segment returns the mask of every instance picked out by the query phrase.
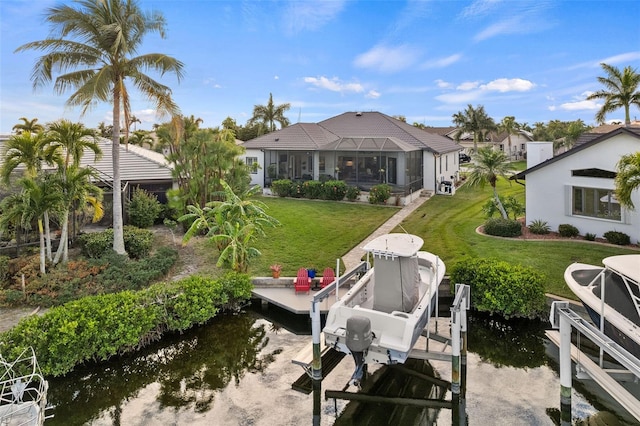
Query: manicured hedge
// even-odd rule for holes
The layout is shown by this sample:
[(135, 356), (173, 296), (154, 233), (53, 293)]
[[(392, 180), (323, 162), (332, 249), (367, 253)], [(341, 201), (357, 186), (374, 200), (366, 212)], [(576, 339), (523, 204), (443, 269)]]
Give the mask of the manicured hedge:
[(505, 237), (516, 237), (521, 235), (522, 231), (522, 225), (516, 220), (507, 219), (501, 218), (491, 218), (486, 221), (484, 225), (484, 232), (489, 235)]
[(499, 314), (505, 317), (546, 318), (546, 309), (543, 276), (531, 268), (518, 265), (513, 265), (506, 262), (492, 259), (469, 259), (454, 265), (450, 275), (452, 286), (456, 283), (469, 284), (471, 292), (471, 301), (474, 309), (492, 314)]
[(160, 338), (165, 332), (181, 331), (206, 322), (216, 315), (221, 309), (237, 307), (251, 296), (252, 284), (248, 275), (232, 272), (219, 279), (212, 279), (194, 276), (172, 283), (159, 283), (140, 291), (124, 291), (119, 293), (86, 297), (51, 309), (42, 316), (29, 316), (9, 331), (0, 334), (0, 351), (5, 359), (13, 359), (29, 346), (34, 348), (40, 367), (45, 375), (60, 376), (66, 374), (76, 366), (85, 362), (106, 360), (114, 355), (132, 351)]
[[(148, 256), (151, 250), (153, 243), (153, 235), (152, 231), (135, 227), (127, 224), (123, 229), (125, 249), (131, 258), (139, 259)], [(113, 229), (109, 228), (101, 232), (83, 234), (79, 238), (82, 254), (87, 257), (94, 258), (100, 258), (112, 251), (113, 241)]]

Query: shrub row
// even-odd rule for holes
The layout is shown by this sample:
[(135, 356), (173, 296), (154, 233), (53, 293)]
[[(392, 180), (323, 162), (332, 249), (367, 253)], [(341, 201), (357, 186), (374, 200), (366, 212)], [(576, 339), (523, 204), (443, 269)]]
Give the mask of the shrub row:
[(516, 220), (507, 219), (501, 218), (491, 218), (486, 221), (484, 225), (484, 232), (489, 235), (505, 237), (515, 237), (520, 236), (522, 231), (520, 222)]
[(546, 309), (543, 279), (542, 275), (531, 268), (518, 265), (513, 265), (506, 262), (492, 259), (471, 259), (455, 264), (450, 275), (452, 286), (456, 283), (469, 284), (471, 292), (471, 303), (475, 309), (492, 314), (499, 314), (505, 317), (544, 318)]
[(217, 280), (197, 276), (193, 276), (174, 283), (159, 283), (140, 291), (126, 291), (114, 294), (86, 297), (52, 309), (41, 316), (29, 316), (9, 331), (0, 334), (0, 351), (6, 359), (15, 359), (25, 348), (33, 347), (44, 375), (60, 376), (66, 374), (76, 366), (85, 362), (106, 360), (114, 355), (132, 351), (160, 338), (165, 332), (180, 331), (208, 321), (222, 309), (236, 307), (251, 297), (252, 284), (249, 276), (232, 272)]
[[(288, 197), (331, 200), (341, 201), (348, 194), (353, 197), (354, 191), (353, 187), (348, 187), (345, 182), (337, 180), (330, 180), (323, 182), (313, 180), (301, 182), (294, 182), (288, 179), (278, 180), (272, 182), (271, 188), (274, 194), (283, 197)], [(352, 201), (356, 200), (357, 194), (353, 199), (349, 198)]]
[[(24, 261), (12, 279), (0, 283), (0, 306), (12, 306), (26, 303), (31, 305), (50, 306), (60, 305), (66, 302), (86, 296), (105, 293), (112, 293), (125, 290), (137, 290), (145, 287), (166, 275), (177, 260), (178, 254), (175, 249), (168, 247), (160, 247), (153, 255), (144, 259), (134, 260), (112, 253), (100, 259), (86, 259), (72, 260), (65, 264), (50, 269), (46, 275), (42, 276), (38, 273), (38, 260), (36, 255), (28, 261)], [(21, 277), (24, 273), (26, 284), (24, 294), (21, 288)]]
[[(139, 259), (148, 256), (151, 250), (153, 243), (153, 233), (149, 230), (141, 229), (127, 224), (123, 229), (125, 249), (131, 258)], [(79, 241), (82, 254), (87, 257), (92, 258), (100, 258), (112, 252), (113, 242), (113, 229), (109, 228), (104, 231), (84, 234), (79, 237)]]
[[(630, 245), (630, 236), (622, 232), (616, 231), (608, 231), (603, 234), (603, 236), (609, 243), (619, 245)], [(558, 234), (563, 237), (568, 238), (572, 238), (578, 236), (579, 232), (578, 228), (570, 224), (560, 224), (558, 227)], [(546, 234), (550, 232), (550, 228), (546, 222), (539, 220), (533, 220), (528, 228), (531, 232), (537, 234)], [(592, 241), (596, 240), (596, 234), (590, 233), (586, 233), (584, 236), (585, 240)]]

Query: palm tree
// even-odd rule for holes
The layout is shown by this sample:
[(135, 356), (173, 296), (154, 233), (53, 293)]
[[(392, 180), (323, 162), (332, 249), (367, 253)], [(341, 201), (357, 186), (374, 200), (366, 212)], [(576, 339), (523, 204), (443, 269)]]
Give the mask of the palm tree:
[(290, 123), (289, 119), (284, 116), (285, 112), (290, 109), (290, 104), (286, 103), (275, 106), (273, 102), (272, 93), (270, 93), (269, 100), (266, 106), (264, 105), (255, 105), (254, 108), (252, 117), (249, 121), (248, 125), (253, 125), (257, 123), (261, 123), (265, 125), (270, 133), (271, 132), (275, 131), (276, 127), (275, 123), (278, 122), (282, 128), (287, 127)]
[(640, 107), (640, 74), (634, 69), (629, 66), (625, 67), (622, 71), (616, 67), (603, 63), (600, 64), (607, 75), (606, 77), (598, 77), (598, 81), (605, 87), (605, 89), (597, 91), (588, 96), (586, 100), (604, 99), (604, 103), (601, 108), (597, 113), (595, 117), (598, 123), (603, 124), (607, 114), (620, 108), (624, 108), (625, 114), (625, 126), (630, 126), (630, 106), (633, 105)]
[(494, 197), (494, 201), (504, 219), (509, 219), (506, 211), (498, 195), (496, 184), (499, 175), (507, 179), (514, 171), (504, 152), (495, 150), (490, 147), (479, 148), (477, 153), (474, 157), (474, 163), (468, 177), (467, 181), (470, 186), (480, 186), (482, 189), (488, 182), (493, 189)]
[(96, 136), (93, 130), (85, 127), (82, 123), (73, 123), (67, 120), (60, 120), (49, 125), (47, 134), (49, 143), (59, 146), (64, 152), (63, 166), (66, 168), (71, 164), (78, 166), (86, 149), (94, 152), (94, 161), (101, 159), (102, 151), (96, 141)]
[(463, 134), (472, 134), (474, 143), (474, 153), (477, 152), (477, 142), (485, 142), (487, 134), (497, 128), (493, 119), (486, 114), (483, 106), (477, 106), (475, 110), (472, 105), (468, 104), (466, 110), (453, 115), (453, 124), (459, 128), (454, 137), (455, 141), (459, 142)]
[(508, 140), (508, 159), (511, 160), (512, 156), (512, 144), (511, 135), (517, 135), (519, 131), (519, 125), (515, 120), (515, 116), (505, 116), (502, 120), (498, 126), (498, 130), (502, 132), (506, 132)]
[(622, 156), (617, 165), (617, 173), (615, 178), (616, 196), (620, 204), (633, 210), (635, 207), (632, 198), (632, 192), (640, 187), (640, 152), (635, 153)]
[(137, 146), (144, 147), (146, 143), (150, 149), (153, 148), (154, 140), (152, 136), (146, 131), (141, 130), (139, 131), (134, 131), (129, 140), (129, 144), (130, 143)]
[(36, 133), (32, 133), (29, 131), (24, 131), (19, 134), (11, 136), (7, 142), (3, 153), (2, 154), (3, 162), (0, 170), (0, 174), (4, 183), (9, 184), (12, 172), (21, 165), (25, 167), (24, 175), (33, 179), (42, 168), (43, 164), (47, 164), (51, 165), (60, 160), (59, 152), (56, 146), (50, 144), (48, 139), (44, 132)]
[(15, 134), (20, 134), (24, 132), (38, 133), (44, 130), (44, 126), (36, 122), (39, 120), (36, 118), (30, 120), (25, 117), (22, 117), (18, 120), (22, 120), (24, 122), (14, 125), (12, 129), (17, 133)]
[(48, 9), (46, 20), (58, 36), (21, 45), (16, 51), (36, 50), (47, 52), (36, 62), (32, 75), (33, 85), (37, 88), (52, 81), (52, 71), (56, 70), (62, 73), (55, 78), (54, 90), (60, 95), (69, 89), (74, 90), (67, 102), (68, 106), (81, 106), (83, 114), (94, 105), (96, 101), (111, 102), (113, 106), (112, 151), (114, 196), (113, 201), (113, 225), (114, 233), (113, 250), (120, 254), (126, 254), (124, 246), (122, 198), (120, 193), (121, 183), (119, 161), (120, 155), (119, 144), (121, 111), (124, 116), (125, 123), (130, 123), (131, 111), (127, 81), (155, 103), (158, 113), (177, 114), (178, 108), (171, 97), (171, 89), (150, 77), (145, 71), (149, 70), (156, 71), (160, 76), (171, 71), (181, 80), (183, 66), (181, 62), (165, 54), (153, 53), (135, 56), (146, 34), (156, 32), (164, 39), (166, 22), (159, 12), (146, 13), (141, 10), (136, 0), (78, 0), (73, 6), (59, 5)]

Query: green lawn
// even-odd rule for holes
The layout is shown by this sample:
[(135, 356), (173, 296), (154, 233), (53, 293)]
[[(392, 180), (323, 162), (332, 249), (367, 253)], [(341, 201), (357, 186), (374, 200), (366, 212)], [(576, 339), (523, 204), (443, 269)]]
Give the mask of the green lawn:
[[(571, 298), (575, 298), (564, 283), (563, 272), (568, 265), (576, 261), (597, 264), (605, 257), (618, 254), (638, 253), (632, 250), (583, 242), (545, 241), (531, 241), (497, 238), (476, 234), (475, 229), (485, 221), (481, 208), (491, 195), (491, 189), (488, 185), (485, 189), (462, 186), (454, 196), (433, 196), (401, 224), (407, 232), (421, 236), (425, 241), (424, 249), (439, 255), (450, 269), (456, 262), (475, 257), (495, 258), (532, 267), (544, 274), (546, 278), (545, 286), (548, 292)], [(376, 206), (359, 203), (342, 203), (268, 197), (260, 197), (268, 205), (268, 213), (280, 221), (283, 226), (273, 229), (267, 229), (267, 238), (256, 243), (256, 247), (262, 252), (262, 256), (254, 260), (249, 271), (253, 276), (268, 276), (270, 263), (283, 263), (283, 276), (293, 276), (299, 267), (315, 267), (318, 271), (327, 266), (335, 267), (335, 261), (354, 247), (398, 210), (394, 207)], [(524, 203), (524, 186), (500, 179), (498, 187), (500, 195), (512, 195)], [(515, 164), (520, 171), (524, 168), (524, 162)], [(398, 227), (393, 232), (404, 232)]]

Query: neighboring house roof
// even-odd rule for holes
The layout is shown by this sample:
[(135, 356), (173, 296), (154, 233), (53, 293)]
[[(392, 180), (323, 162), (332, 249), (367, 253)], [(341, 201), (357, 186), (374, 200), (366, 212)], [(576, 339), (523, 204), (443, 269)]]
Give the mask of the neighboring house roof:
[(310, 123), (299, 123), (248, 141), (244, 143), (245, 148), (296, 150), (346, 150), (350, 144), (352, 151), (359, 146), (364, 150), (378, 150), (382, 147), (389, 147), (395, 144), (396, 148), (391, 150), (427, 150), (442, 154), (463, 149), (449, 138), (430, 133), (379, 112), (347, 112), (320, 122), (316, 124)]
[[(127, 145), (119, 144), (120, 152), (120, 176), (122, 181), (137, 181), (172, 180), (172, 176), (170, 167), (164, 155), (132, 144)], [(112, 149), (112, 144), (110, 140), (105, 138), (99, 138), (98, 143), (103, 153), (100, 160), (94, 162), (94, 154), (90, 151), (86, 152), (81, 161), (82, 166), (91, 166), (99, 171), (103, 180), (110, 180), (113, 176)]]
[(444, 127), (438, 127), (426, 126), (421, 129), (429, 133), (440, 134), (438, 135), (450, 137), (452, 139), (453, 139), (453, 135), (457, 129), (457, 128), (452, 126)]
[[(640, 127), (619, 127), (618, 129), (604, 134), (597, 134), (587, 133), (580, 136), (574, 147), (565, 152), (514, 175), (509, 179), (524, 179), (527, 174), (531, 173), (576, 153), (582, 150), (620, 134), (628, 134), (639, 139), (640, 139)], [(582, 142), (578, 143), (583, 137), (584, 137)]]

